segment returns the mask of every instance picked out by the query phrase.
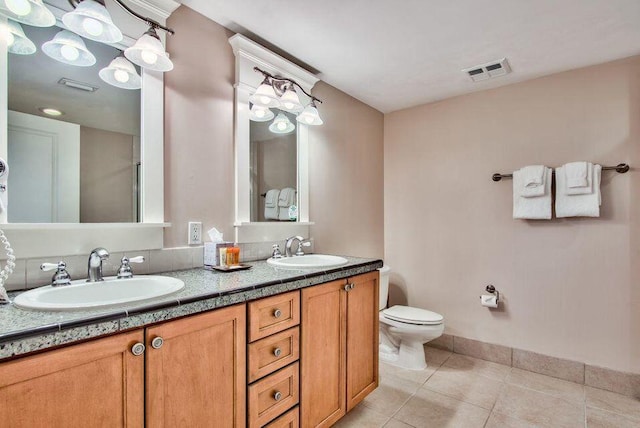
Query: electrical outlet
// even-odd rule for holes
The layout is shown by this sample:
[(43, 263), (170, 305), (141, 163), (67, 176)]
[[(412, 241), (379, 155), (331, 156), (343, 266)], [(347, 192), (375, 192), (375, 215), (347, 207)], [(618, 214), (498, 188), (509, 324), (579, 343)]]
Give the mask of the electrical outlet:
[(195, 245), (202, 244), (202, 222), (188, 222), (188, 245)]

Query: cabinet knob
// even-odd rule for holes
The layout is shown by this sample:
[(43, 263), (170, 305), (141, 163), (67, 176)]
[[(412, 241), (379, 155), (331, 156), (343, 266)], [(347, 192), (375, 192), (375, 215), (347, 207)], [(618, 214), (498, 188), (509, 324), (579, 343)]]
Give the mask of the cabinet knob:
[(280, 357), (282, 353), (281, 349), (279, 348), (275, 348), (273, 352), (274, 356), (276, 357)]
[(273, 313), (273, 315), (276, 319), (277, 318), (281, 317), (282, 313), (280, 309), (275, 309)]
[(134, 356), (139, 356), (143, 354), (146, 348), (144, 344), (139, 342), (137, 343), (136, 343), (132, 346), (131, 351)]
[(158, 336), (159, 337), (156, 337), (152, 340), (151, 345), (154, 349), (158, 349), (162, 347), (164, 342), (163, 338)]
[(278, 391), (276, 391), (273, 395), (273, 397), (275, 401), (279, 401), (282, 397), (282, 393)]
[(353, 283), (349, 283), (344, 286), (344, 290), (348, 292), (348, 291), (352, 290), (355, 286)]

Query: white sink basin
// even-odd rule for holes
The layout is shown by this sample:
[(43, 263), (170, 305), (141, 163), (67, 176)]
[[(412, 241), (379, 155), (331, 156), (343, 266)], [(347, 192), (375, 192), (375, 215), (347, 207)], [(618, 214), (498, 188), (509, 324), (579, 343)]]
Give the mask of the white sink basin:
[(298, 256), (281, 258), (277, 259), (269, 258), (266, 263), (279, 268), (292, 269), (306, 269), (327, 268), (340, 266), (348, 263), (348, 260), (340, 256), (317, 254), (310, 254), (308, 255)]
[(54, 287), (46, 286), (28, 291), (17, 296), (14, 300), (14, 304), (19, 308), (56, 311), (75, 310), (100, 308), (145, 300), (168, 295), (184, 288), (184, 282), (175, 278), (160, 276), (146, 276), (142, 275), (126, 279), (117, 279), (113, 277), (107, 277), (104, 281), (91, 283), (81, 280), (73, 281), (71, 285)]

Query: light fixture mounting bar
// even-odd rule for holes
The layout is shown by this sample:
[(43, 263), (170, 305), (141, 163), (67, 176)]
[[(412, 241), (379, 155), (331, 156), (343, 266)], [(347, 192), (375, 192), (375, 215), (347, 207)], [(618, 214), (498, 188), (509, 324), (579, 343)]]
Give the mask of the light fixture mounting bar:
[[(273, 80), (273, 81), (284, 82), (288, 82), (296, 86), (306, 95), (314, 101), (321, 103), (323, 103), (321, 100), (314, 96), (309, 93), (303, 88), (295, 81), (291, 79), (283, 77), (278, 77), (271, 74), (263, 70), (256, 66), (253, 70), (261, 73), (265, 76)], [(118, 1), (120, 0), (115, 0)]]
[[(155, 29), (161, 29), (173, 36), (176, 32), (172, 29), (163, 25), (152, 19), (144, 16), (136, 12), (128, 6), (121, 0), (114, 0), (118, 5), (131, 15), (142, 21), (146, 22), (149, 26)], [(68, 0), (68, 1), (74, 9), (82, 0)], [(94, 0), (105, 6), (104, 0)]]

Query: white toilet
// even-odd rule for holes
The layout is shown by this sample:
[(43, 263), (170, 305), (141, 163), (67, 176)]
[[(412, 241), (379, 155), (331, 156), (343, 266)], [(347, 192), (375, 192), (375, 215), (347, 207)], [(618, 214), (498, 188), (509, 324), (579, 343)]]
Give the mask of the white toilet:
[(444, 319), (442, 315), (426, 310), (412, 307), (397, 305), (386, 309), (389, 287), (389, 275), (390, 269), (387, 265), (379, 269), (380, 275), (379, 303), (380, 339), (379, 357), (381, 361), (403, 368), (415, 370), (421, 370), (427, 367), (424, 351), (423, 344), (441, 336), (444, 330)]

